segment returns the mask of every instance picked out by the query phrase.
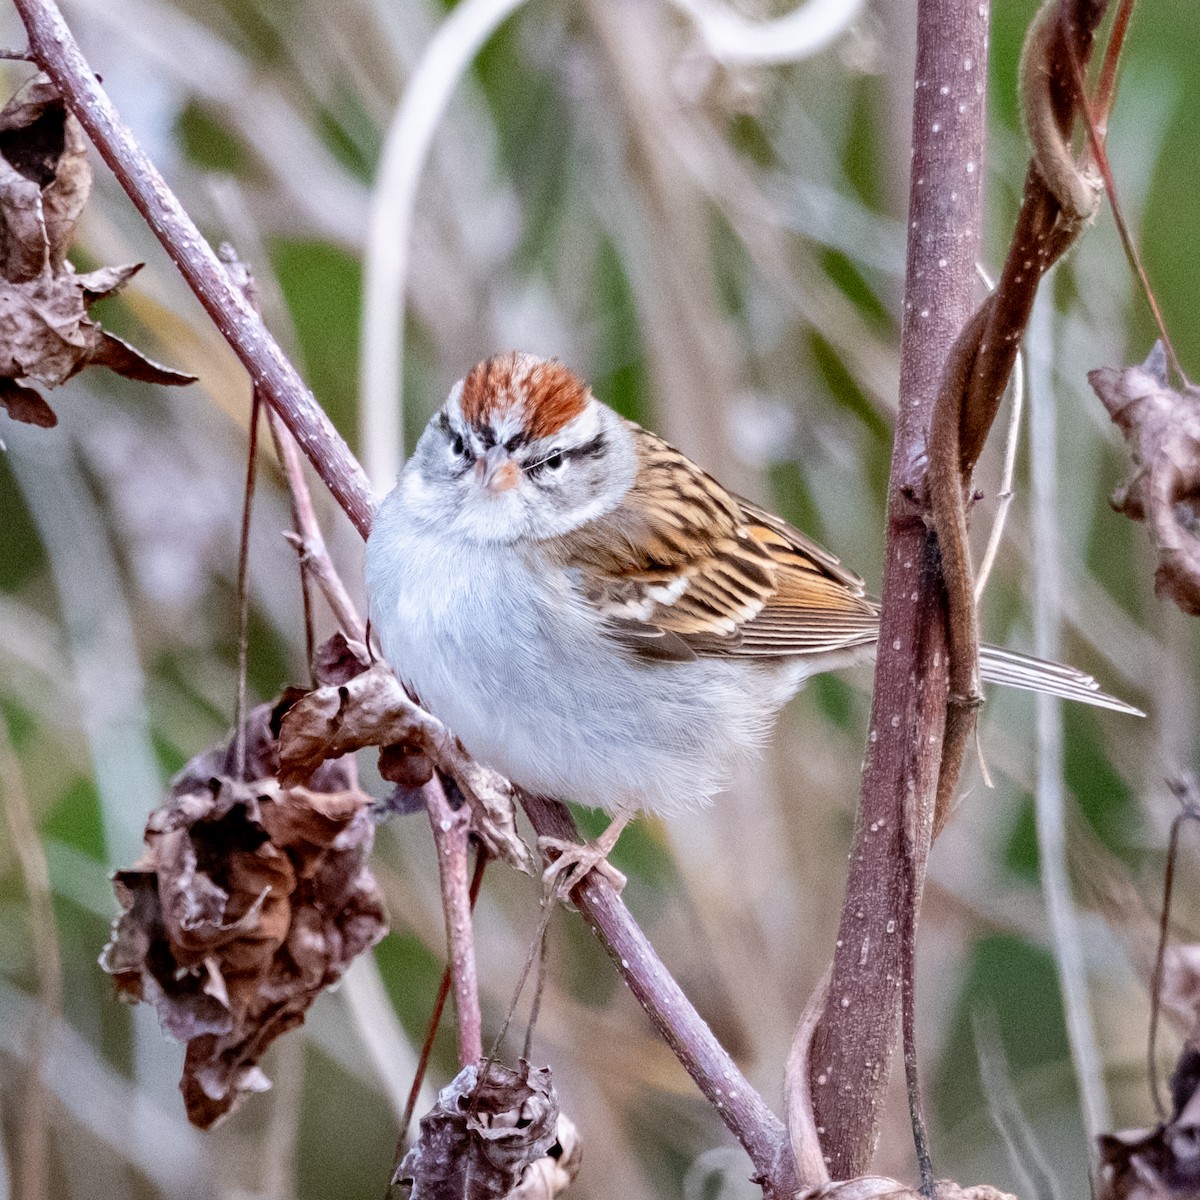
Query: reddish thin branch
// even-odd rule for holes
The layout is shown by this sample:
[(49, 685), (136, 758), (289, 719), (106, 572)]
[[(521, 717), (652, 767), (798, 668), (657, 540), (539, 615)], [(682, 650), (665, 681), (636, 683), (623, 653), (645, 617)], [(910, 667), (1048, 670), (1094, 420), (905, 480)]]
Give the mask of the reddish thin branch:
[[(949, 815), (954, 788), (979, 703), (978, 629), (964, 494), (1003, 397), (1042, 277), (1079, 235), (1100, 202), (1099, 180), (1089, 165), (1076, 162), (1069, 137), (1078, 112), (1086, 116), (1083, 72), (1108, 0), (1050, 0), (1033, 18), (1022, 55), (1020, 87), (1026, 124), (1033, 146), (1022, 205), (998, 286), (978, 308), (952, 350), (934, 408), (930, 437), (928, 487), (931, 520), (936, 532), (947, 599), (950, 697), (935, 820), (935, 835)], [(1118, 42), (1105, 59), (1104, 87), (1110, 88), (1124, 23), (1113, 33)], [(1093, 147), (1103, 155), (1097, 138)]]
[(1026, 328), (1041, 278), (1074, 241), (1099, 200), (1098, 179), (1089, 180), (1070, 154), (1069, 133), (1077, 112), (1076, 64), (1086, 65), (1093, 50), (1095, 31), (1107, 7), (1107, 0), (1064, 0), (1056, 5), (1047, 5), (1036, 17), (1022, 62), (1022, 96), (1026, 125), (1034, 145), (1034, 160), (1027, 171), (1021, 208), (998, 286), (982, 307), (987, 313), (985, 326), (981, 332), (968, 395), (962, 400), (961, 449), (963, 477), (967, 478), (977, 462), (999, 406)]
[[(321, 478), (364, 538), (369, 531), (374, 505), (364, 472), (285, 356), (226, 275), (226, 271), (126, 127), (122, 125), (52, 0), (13, 0), (26, 26), (33, 57), (52, 79), (114, 173), (269, 402), (292, 433)], [(581, 909), (599, 933), (620, 972), (678, 1058), (750, 1156), (768, 1200), (785, 1200), (796, 1191), (796, 1172), (784, 1126), (749, 1084), (667, 971), (623, 903), (603, 881), (590, 874), (574, 892)], [(525, 805), (536, 831), (541, 835), (578, 839), (578, 831), (566, 808), (552, 801), (530, 797)]]
[(268, 418), (276, 451), (282, 464), (292, 499), (296, 533), (288, 538), (296, 546), (302, 571), (317, 584), (338, 625), (347, 636), (361, 642), (366, 640), (366, 626), (333, 563), (318, 521), (304, 474), (302, 461), (295, 441), (274, 409), (268, 408)]
[(1127, 261), (1137, 277), (1157, 327), (1167, 355), (1176, 374), (1185, 384), (1189, 382), (1176, 351), (1140, 253), (1125, 219), (1108, 158), (1105, 139), (1108, 119), (1114, 98), (1116, 67), (1131, 13), (1133, 0), (1123, 0), (1105, 57), (1103, 74), (1094, 101), (1089, 101), (1082, 68), (1078, 61), (1073, 62), (1081, 112), (1092, 158), (1102, 177), (1113, 216)]
[(470, 897), (469, 843), (471, 822), (471, 809), (464, 803), (456, 810), (451, 807), (439, 780), (435, 778), (422, 788), (437, 853), (449, 961), (457, 1014), (459, 1065), (464, 1066), (482, 1060), (482, 1023), (473, 935), (472, 907)]

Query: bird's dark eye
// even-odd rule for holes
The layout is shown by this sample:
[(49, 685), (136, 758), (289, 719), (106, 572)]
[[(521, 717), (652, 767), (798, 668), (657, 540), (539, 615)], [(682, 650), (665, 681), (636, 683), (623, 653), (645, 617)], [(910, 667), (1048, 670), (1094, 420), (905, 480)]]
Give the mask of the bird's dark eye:
[(451, 439), (450, 448), (453, 454), (457, 457), (461, 457), (465, 450), (465, 445), (464, 440), (461, 434), (455, 433)]
[(560, 470), (565, 464), (565, 458), (561, 450), (555, 450), (544, 459), (545, 466), (552, 471)]

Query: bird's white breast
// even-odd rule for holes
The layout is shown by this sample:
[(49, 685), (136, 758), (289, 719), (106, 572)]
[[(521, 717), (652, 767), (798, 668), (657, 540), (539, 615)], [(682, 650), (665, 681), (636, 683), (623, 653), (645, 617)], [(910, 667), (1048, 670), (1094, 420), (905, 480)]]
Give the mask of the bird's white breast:
[(367, 549), (367, 576), (373, 624), (388, 661), (426, 707), (446, 723), (473, 755), (527, 789), (610, 809), (624, 807), (674, 811), (704, 802), (724, 784), (737, 759), (760, 744), (778, 707), (795, 686), (781, 685), (762, 664), (700, 659), (689, 663), (648, 662), (637, 658), (603, 633), (598, 617), (578, 593), (572, 573), (547, 563), (533, 546), (461, 542), (450, 548), (435, 526), (414, 522), (396, 492), (382, 505)]

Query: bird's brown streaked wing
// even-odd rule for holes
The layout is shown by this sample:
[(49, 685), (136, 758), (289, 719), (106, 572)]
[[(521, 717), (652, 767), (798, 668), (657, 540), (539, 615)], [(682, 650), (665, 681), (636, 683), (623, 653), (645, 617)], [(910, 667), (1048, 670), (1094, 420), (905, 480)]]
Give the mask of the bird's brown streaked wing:
[(866, 595), (864, 581), (824, 547), (778, 517), (745, 500), (739, 501), (750, 535), (767, 549), (776, 568), (776, 590), (762, 610), (741, 628), (739, 646), (732, 652), (744, 655), (769, 656), (811, 655), (872, 644), (878, 633), (878, 605)]
[(789, 561), (801, 569), (817, 570), (842, 585), (856, 597), (865, 597), (865, 582), (859, 575), (848, 568), (834, 554), (778, 516), (742, 497), (735, 497), (743, 523), (747, 525), (752, 535), (772, 549), (773, 556), (779, 561)]
[(680, 661), (700, 655), (779, 656), (822, 653), (873, 641), (877, 622), (875, 606), (864, 598), (862, 581), (820, 546), (775, 516), (730, 494), (692, 462), (653, 434), (634, 426), (642, 451), (642, 467), (624, 502), (616, 510), (557, 540), (551, 549), (562, 565), (579, 573), (583, 594), (608, 620), (613, 637), (646, 659)]
[(562, 565), (578, 573), (583, 594), (607, 618), (613, 637), (648, 659), (685, 659), (695, 657), (694, 641), (724, 645), (737, 642), (739, 628), (761, 610), (776, 590), (775, 568), (768, 547), (750, 535), (737, 500), (693, 463), (651, 432), (632, 426), (641, 448), (639, 474), (619, 508), (550, 544), (542, 543)]

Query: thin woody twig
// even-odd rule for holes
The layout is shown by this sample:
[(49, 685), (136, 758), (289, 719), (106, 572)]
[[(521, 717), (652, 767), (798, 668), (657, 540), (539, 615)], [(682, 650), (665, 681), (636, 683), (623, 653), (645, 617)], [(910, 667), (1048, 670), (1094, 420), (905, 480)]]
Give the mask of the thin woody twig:
[(323, 538), (318, 534), (315, 538), (303, 533), (285, 533), (285, 537), (296, 549), (303, 568), (318, 588), (330, 609), (339, 627), (350, 637), (361, 642), (366, 642), (366, 627), (339, 574), (333, 564)]
[[(1105, 57), (1104, 71), (1095, 104), (1088, 99), (1081, 65), (1073, 57), (1072, 64), (1082, 116), (1092, 158), (1101, 175), (1122, 246), (1128, 262), (1138, 279), (1172, 367), (1185, 385), (1189, 382), (1171, 338), (1139, 250), (1128, 227), (1117, 193), (1105, 145), (1105, 128), (1115, 86), (1116, 63), (1128, 21), (1132, 3), (1123, 4), (1110, 43), (1110, 51)], [(1114, 42), (1117, 48), (1115, 52), (1111, 48)]]
[[(320, 531), (312, 511), (311, 499), (303, 473), (296, 444), (269, 403), (266, 407), (268, 424), (276, 454), (285, 470), (294, 525), (298, 534), (311, 525), (319, 539)], [(241, 261), (232, 245), (223, 242), (218, 251), (219, 259), (225, 266), (230, 279), (256, 314), (261, 316), (257, 281), (248, 265)], [(314, 658), (314, 639), (308, 569), (301, 553), (299, 568), (305, 629), (306, 661), (311, 672)], [(258, 398), (257, 391), (253, 419), (257, 428)]]
[(1159, 921), (1159, 934), (1150, 988), (1151, 1004), (1147, 1051), (1148, 1061), (1148, 1081), (1153, 1103), (1160, 1122), (1166, 1122), (1170, 1110), (1162, 1101), (1157, 1062), (1157, 1034), (1162, 1004), (1162, 992), (1166, 953), (1170, 932), (1170, 920), (1175, 871), (1178, 854), (1178, 845), (1182, 827), (1186, 821), (1200, 821), (1200, 809), (1196, 802), (1194, 779), (1187, 777), (1169, 781), (1168, 785), (1182, 805), (1182, 809), (1172, 822), (1167, 852), (1162, 906)]
[(482, 1023), (473, 935), (472, 909), (468, 868), (471, 810), (465, 802), (456, 810), (452, 808), (439, 781), (432, 780), (422, 788), (436, 848), (449, 960), (458, 1023), (458, 1057), (460, 1066), (476, 1063), (482, 1058)]
[(54, 0), (13, 0), (25, 27), (32, 56), (51, 79), (128, 195), (262, 392), (265, 400), (277, 410), (322, 479), (363, 537), (369, 528), (374, 504), (365, 474), (317, 401), (228, 275), (212, 249), (118, 115), (85, 59)]
[(247, 464), (240, 530), (237, 578), (237, 601), (238, 605), (237, 678), (234, 727), (234, 761), (237, 780), (245, 780), (246, 756), (244, 721), (246, 709), (246, 698), (249, 628), (249, 599), (248, 576), (250, 527), (257, 469), (257, 449), (259, 421), (262, 404), (260, 392), (256, 387), (253, 392), (248, 435)]
[[(1034, 22), (1021, 65), (1021, 87), (1026, 126), (1033, 142), (1033, 158), (1026, 175), (1022, 202), (997, 290), (984, 302), (990, 311), (980, 338), (968, 395), (962, 405), (960, 444), (964, 479), (973, 471), (996, 414), (1028, 321), (1040, 278), (1071, 245), (1092, 213), (1099, 194), (1089, 172), (1081, 171), (1070, 155), (1067, 133), (1076, 115), (1078, 90), (1073, 75), (1073, 64), (1087, 65), (1094, 47), (1095, 34), (1109, 0), (1047, 0)], [(1092, 206), (1073, 209), (1072, 204)]]
[(316, 648), (313, 621), (311, 586), (312, 571), (304, 553), (302, 497), (311, 510), (311, 498), (304, 480), (298, 449), (274, 409), (267, 405), (267, 421), (276, 455), (284, 470), (292, 513), (294, 532), (288, 540), (296, 547), (304, 618), (306, 662), (312, 672)]
[[(451, 965), (447, 962), (431, 1013), (413, 1080), (400, 1124), (394, 1165), (398, 1167), (403, 1155), (409, 1130), (432, 1053), (434, 1043), (446, 1002), (453, 984)], [(473, 913), (489, 857), (480, 845), (477, 851), (469, 892), (469, 904)]]
[(1120, 0), (1110, 33), (1096, 88), (1093, 109), (1097, 118), (1098, 139), (1102, 144), (1106, 135), (1107, 122), (1115, 98), (1118, 67), (1136, 0)]
[[(227, 278), (224, 269), (112, 107), (80, 51), (53, 0), (14, 0), (28, 33), (36, 61), (48, 73), (118, 179), (290, 431), (332, 494), (365, 538), (370, 526), (374, 506), (364, 472), (275, 342)], [(619, 970), (682, 1063), (749, 1154), (768, 1200), (783, 1200), (795, 1191), (795, 1165), (783, 1125), (749, 1084), (663, 966), (624, 904), (591, 874), (575, 889), (580, 907), (601, 936)], [(529, 797), (525, 806), (539, 835), (578, 839), (578, 832), (567, 810), (553, 802)]]

